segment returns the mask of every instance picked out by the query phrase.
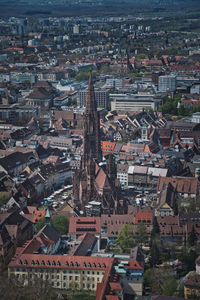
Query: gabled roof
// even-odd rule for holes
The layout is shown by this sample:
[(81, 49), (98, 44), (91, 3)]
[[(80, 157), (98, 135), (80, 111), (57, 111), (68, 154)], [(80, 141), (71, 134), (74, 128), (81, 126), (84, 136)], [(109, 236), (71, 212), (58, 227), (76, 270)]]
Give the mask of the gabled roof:
[(167, 185), (170, 183), (171, 183), (178, 193), (197, 194), (198, 186), (198, 178), (196, 178), (190, 177), (192, 178), (186, 177), (160, 177), (159, 180), (157, 188), (157, 191), (162, 191), (165, 187)]
[(100, 168), (100, 170), (97, 175), (95, 181), (95, 183), (99, 189), (108, 189), (110, 188), (110, 184), (108, 178), (106, 174), (102, 168)]

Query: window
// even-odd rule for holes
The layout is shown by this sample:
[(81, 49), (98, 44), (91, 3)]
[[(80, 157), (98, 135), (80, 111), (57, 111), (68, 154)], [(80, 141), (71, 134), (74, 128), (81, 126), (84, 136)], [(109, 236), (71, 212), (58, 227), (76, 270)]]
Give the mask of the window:
[(63, 276), (63, 280), (66, 280), (66, 276)]
[(54, 275), (52, 275), (51, 278), (54, 279)]
[(71, 276), (69, 276), (69, 280), (72, 280), (73, 277)]
[(90, 274), (90, 271), (87, 271), (87, 274)]
[(75, 276), (75, 281), (79, 280), (78, 279), (78, 276)]
[(63, 287), (66, 287), (66, 283), (63, 283)]
[(60, 282), (57, 282), (57, 286), (61, 285), (60, 284)]

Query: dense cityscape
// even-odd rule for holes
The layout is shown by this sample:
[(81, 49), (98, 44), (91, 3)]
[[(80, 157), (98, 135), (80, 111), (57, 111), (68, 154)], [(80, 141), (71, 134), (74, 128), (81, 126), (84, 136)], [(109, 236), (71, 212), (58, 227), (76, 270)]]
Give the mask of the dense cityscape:
[(146, 0), (136, 1), (133, 13), (130, 1), (117, 1), (115, 10), (110, 1), (31, 1), (26, 0), (15, 4), (3, 2), (0, 17), (0, 299), (5, 300), (65, 299), (100, 300), (169, 300), (200, 299), (200, 28), (198, 2), (193, 1), (193, 7), (189, 7), (186, 1), (180, 1), (180, 8), (177, 0), (152, 2), (152, 7), (145, 5)]

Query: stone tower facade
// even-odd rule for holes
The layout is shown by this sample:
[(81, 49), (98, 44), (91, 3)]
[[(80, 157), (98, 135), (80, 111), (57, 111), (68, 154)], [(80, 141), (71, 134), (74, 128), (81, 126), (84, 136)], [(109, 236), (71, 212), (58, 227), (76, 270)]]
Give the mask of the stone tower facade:
[(102, 160), (102, 156), (100, 136), (100, 127), (99, 116), (96, 103), (93, 83), (92, 74), (90, 74), (86, 107), (84, 115), (83, 138), (83, 152), (81, 160), (80, 169), (75, 174), (73, 180), (73, 187), (74, 205), (80, 209), (85, 213), (86, 212), (85, 207), (91, 201), (96, 201), (101, 202), (101, 212), (109, 214), (118, 213), (124, 213), (125, 207), (123, 200), (119, 200), (120, 192), (120, 185), (117, 176), (117, 172), (113, 156), (107, 157), (107, 164), (105, 168), (99, 164)]

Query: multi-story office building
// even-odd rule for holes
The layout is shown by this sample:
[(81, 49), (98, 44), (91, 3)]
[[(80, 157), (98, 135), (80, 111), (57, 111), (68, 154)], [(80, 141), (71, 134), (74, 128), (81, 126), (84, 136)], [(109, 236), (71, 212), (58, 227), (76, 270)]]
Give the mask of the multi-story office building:
[(26, 106), (6, 105), (0, 105), (0, 120), (4, 121), (8, 121), (12, 123), (16, 123), (20, 122), (24, 120), (28, 120), (39, 115), (40, 113), (40, 109), (37, 107)]
[[(100, 89), (96, 90), (95, 91), (95, 97), (97, 104), (98, 108), (99, 107), (107, 108), (108, 107), (108, 103), (109, 95), (108, 91)], [(87, 94), (88, 93), (87, 89), (83, 90), (80, 90), (78, 94), (78, 106), (82, 107), (83, 105), (85, 108), (86, 104), (86, 100)]]
[(120, 111), (142, 111), (145, 109), (150, 109), (154, 111), (156, 111), (158, 107), (162, 100), (162, 99), (158, 97), (158, 98), (154, 95), (150, 95), (130, 94), (110, 94), (111, 104), (111, 111), (115, 110)]
[(176, 89), (176, 76), (168, 75), (164, 75), (166, 76), (159, 76), (159, 82), (158, 87), (159, 85), (159, 91), (161, 92), (165, 92), (169, 91), (174, 92)]

